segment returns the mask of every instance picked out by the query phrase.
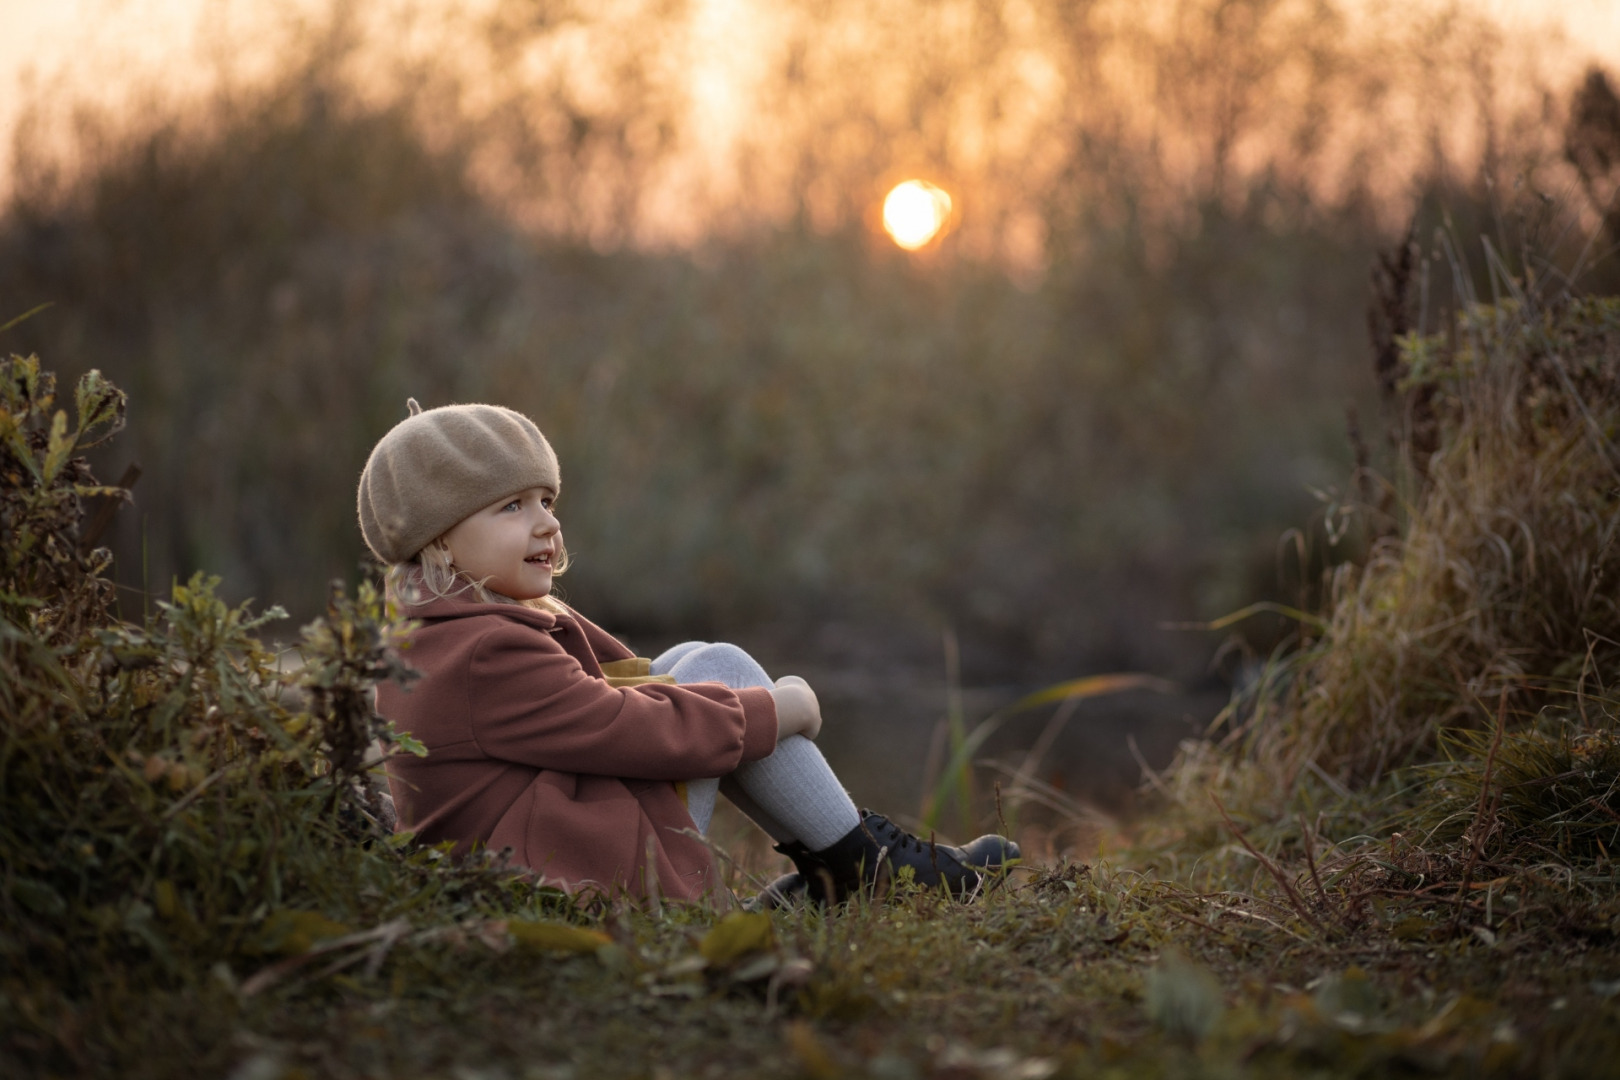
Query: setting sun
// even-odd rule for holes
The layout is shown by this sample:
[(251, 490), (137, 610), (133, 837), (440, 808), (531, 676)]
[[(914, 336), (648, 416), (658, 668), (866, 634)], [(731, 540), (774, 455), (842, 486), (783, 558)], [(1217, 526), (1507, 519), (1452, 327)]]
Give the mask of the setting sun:
[(921, 248), (937, 235), (950, 216), (952, 204), (949, 194), (939, 187), (921, 180), (907, 180), (897, 185), (886, 196), (883, 207), (883, 219), (884, 227), (898, 246), (909, 251)]

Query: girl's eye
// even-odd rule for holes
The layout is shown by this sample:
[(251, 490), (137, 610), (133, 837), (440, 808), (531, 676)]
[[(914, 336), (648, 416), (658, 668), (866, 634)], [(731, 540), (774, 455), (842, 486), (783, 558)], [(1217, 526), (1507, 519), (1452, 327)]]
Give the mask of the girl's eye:
[(503, 512), (521, 509), (521, 500), (513, 500), (501, 508)]

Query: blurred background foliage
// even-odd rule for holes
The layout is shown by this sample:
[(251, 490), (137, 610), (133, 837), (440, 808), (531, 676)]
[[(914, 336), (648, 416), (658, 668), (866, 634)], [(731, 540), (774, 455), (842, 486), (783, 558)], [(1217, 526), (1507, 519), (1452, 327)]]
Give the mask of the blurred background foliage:
[[(301, 619), (321, 610), (330, 578), (360, 573), (353, 487), (370, 445), (404, 414), (404, 402), (498, 401), (533, 415), (563, 462), (568, 599), (645, 650), (689, 636), (727, 637), (800, 663), (871, 676), (830, 692), (875, 723), (827, 736), (835, 759), (939, 716), (941, 628), (960, 640), (961, 680), (1002, 694), (1086, 671), (1149, 670), (1218, 691), (1154, 707), (1173, 718), (1211, 715), (1220, 698), (1215, 635), (1165, 631), (1269, 596), (1301, 603), (1327, 564), (1359, 557), (1360, 539), (1323, 529), (1355, 466), (1345, 407), (1354, 405), (1376, 466), (1405, 417), (1380, 402), (1367, 338), (1368, 274), (1376, 252), (1411, 245), (1415, 331), (1441, 331), (1452, 294), (1489, 285), (1441, 241), (1490, 233), (1519, 272), (1563, 264), (1594, 236), (1587, 285), (1613, 289), (1603, 218), (1620, 172), (1620, 110), (1605, 74), (1561, 71), (1555, 41), (1513, 40), (1462, 7), (1243, 0), (931, 3), (780, 0), (731, 51), (734, 96), (715, 95), (712, 26), (668, 0), (602, 5), (504, 1), (476, 9), (336, 3), (282, 29), (272, 62), (253, 75), (223, 63), (209, 94), (99, 110), (47, 87), (35, 92), (13, 147), (11, 189), (0, 216), (0, 319), (51, 303), (0, 338), (0, 349), (49, 357), (66, 379), (99, 367), (130, 393), (130, 435), (97, 470), (110, 478), (136, 459), (145, 472), (110, 538), (129, 610), (200, 568), (223, 575), (226, 596), (283, 604)], [(948, 187), (962, 210), (952, 233), (915, 256), (895, 250), (874, 224), (884, 189), (911, 174)], [(1231, 656), (1264, 654), (1287, 628), (1255, 619)], [(920, 671), (921, 705), (867, 692)], [(1142, 744), (1162, 761), (1184, 728), (1173, 724)]]

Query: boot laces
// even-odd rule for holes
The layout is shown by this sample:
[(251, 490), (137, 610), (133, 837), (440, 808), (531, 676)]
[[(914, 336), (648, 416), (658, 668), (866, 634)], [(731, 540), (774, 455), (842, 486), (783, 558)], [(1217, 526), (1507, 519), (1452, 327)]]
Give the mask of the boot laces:
[(921, 853), (934, 846), (921, 840), (880, 815), (873, 815), (881, 820), (881, 825), (871, 831), (879, 843), (895, 851), (902, 852), (915, 851)]

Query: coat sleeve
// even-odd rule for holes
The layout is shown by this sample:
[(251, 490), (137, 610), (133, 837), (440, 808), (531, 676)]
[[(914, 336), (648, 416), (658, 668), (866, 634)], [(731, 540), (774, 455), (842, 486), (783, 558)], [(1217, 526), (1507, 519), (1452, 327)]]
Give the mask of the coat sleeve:
[(653, 684), (617, 689), (583, 671), (577, 661), (542, 631), (512, 622), (484, 631), (469, 654), (468, 703), (474, 737), (484, 755), (540, 768), (634, 779), (677, 780), (724, 776), (742, 763), (767, 756), (775, 749), (777, 722), (774, 700), (767, 688), (734, 690), (716, 682), (680, 686)]

